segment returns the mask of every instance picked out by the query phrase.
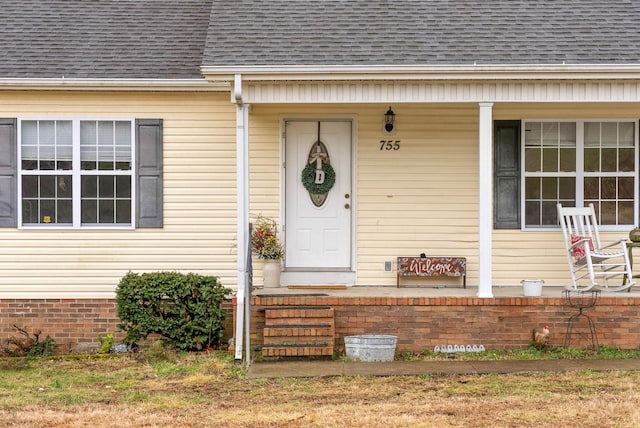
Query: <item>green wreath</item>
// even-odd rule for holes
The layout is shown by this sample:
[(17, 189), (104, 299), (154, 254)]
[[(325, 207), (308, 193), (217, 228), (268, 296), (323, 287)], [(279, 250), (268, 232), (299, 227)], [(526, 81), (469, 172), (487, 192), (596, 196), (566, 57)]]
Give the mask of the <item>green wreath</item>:
[(335, 172), (331, 165), (324, 162), (322, 168), (325, 174), (324, 182), (320, 184), (315, 184), (315, 162), (306, 165), (302, 172), (302, 183), (309, 193), (314, 194), (325, 194), (329, 192), (334, 185), (336, 177)]

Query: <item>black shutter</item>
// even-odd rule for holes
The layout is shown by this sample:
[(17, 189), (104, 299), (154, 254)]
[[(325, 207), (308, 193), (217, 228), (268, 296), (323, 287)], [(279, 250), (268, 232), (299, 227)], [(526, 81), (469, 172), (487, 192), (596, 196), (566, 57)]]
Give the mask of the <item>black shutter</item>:
[(163, 137), (163, 123), (161, 119), (138, 119), (136, 123), (136, 200), (136, 228), (163, 228), (163, 157), (162, 153)]
[(521, 205), (520, 196), (520, 147), (521, 121), (494, 121), (494, 229), (520, 229), (520, 222), (521, 218), (520, 209)]
[(0, 223), (0, 227), (13, 228), (17, 227), (17, 134), (16, 130), (17, 124), (17, 119), (0, 119)]

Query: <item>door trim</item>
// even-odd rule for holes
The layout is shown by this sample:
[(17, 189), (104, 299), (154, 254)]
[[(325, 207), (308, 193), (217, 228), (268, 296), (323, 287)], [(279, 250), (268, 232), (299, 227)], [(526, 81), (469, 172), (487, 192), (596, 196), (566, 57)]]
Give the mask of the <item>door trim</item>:
[(280, 118), (280, 178), (280, 222), (283, 226), (282, 239), (286, 243), (286, 226), (285, 222), (286, 200), (285, 149), (286, 143), (285, 121), (306, 121), (310, 122), (325, 121), (332, 121), (351, 122), (351, 205), (352, 214), (351, 215), (350, 268), (346, 269), (313, 269), (287, 268), (285, 259), (281, 280), (282, 286), (302, 284), (307, 285), (321, 285), (336, 284), (355, 285), (356, 276), (357, 236), (357, 183), (356, 179), (357, 175), (358, 119), (356, 114), (340, 115), (282, 114)]

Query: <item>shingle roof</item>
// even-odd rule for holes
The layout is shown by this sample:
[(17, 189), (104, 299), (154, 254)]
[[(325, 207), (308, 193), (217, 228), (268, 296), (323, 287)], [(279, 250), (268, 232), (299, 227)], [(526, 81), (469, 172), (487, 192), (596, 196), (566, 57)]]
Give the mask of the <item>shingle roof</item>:
[(200, 68), (212, 0), (0, 0), (0, 77), (7, 78), (154, 78), (201, 78)]
[(636, 63), (640, 61), (640, 1), (634, 0), (412, 0), (214, 0), (203, 64), (207, 66), (309, 65), (399, 65), (530, 64), (609, 64)]

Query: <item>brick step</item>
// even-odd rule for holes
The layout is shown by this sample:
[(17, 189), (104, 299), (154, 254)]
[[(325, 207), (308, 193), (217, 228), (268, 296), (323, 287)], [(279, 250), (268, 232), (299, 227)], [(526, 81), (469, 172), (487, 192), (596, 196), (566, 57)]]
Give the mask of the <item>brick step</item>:
[(288, 325), (266, 326), (263, 327), (263, 336), (265, 337), (305, 337), (328, 336), (333, 337), (334, 333), (333, 325), (323, 324), (325, 325), (306, 325), (292, 326)]
[(334, 318), (334, 312), (333, 308), (327, 307), (312, 307), (292, 308), (288, 308), (266, 308), (265, 313), (265, 320), (279, 318), (292, 318), (296, 319), (309, 318)]
[(328, 343), (310, 343), (290, 344), (266, 344), (259, 347), (263, 357), (303, 357), (326, 356), (333, 356), (333, 346)]
[(334, 340), (333, 336), (328, 335), (316, 336), (264, 336), (264, 345), (277, 345), (279, 344), (296, 345), (312, 343), (330, 343)]

